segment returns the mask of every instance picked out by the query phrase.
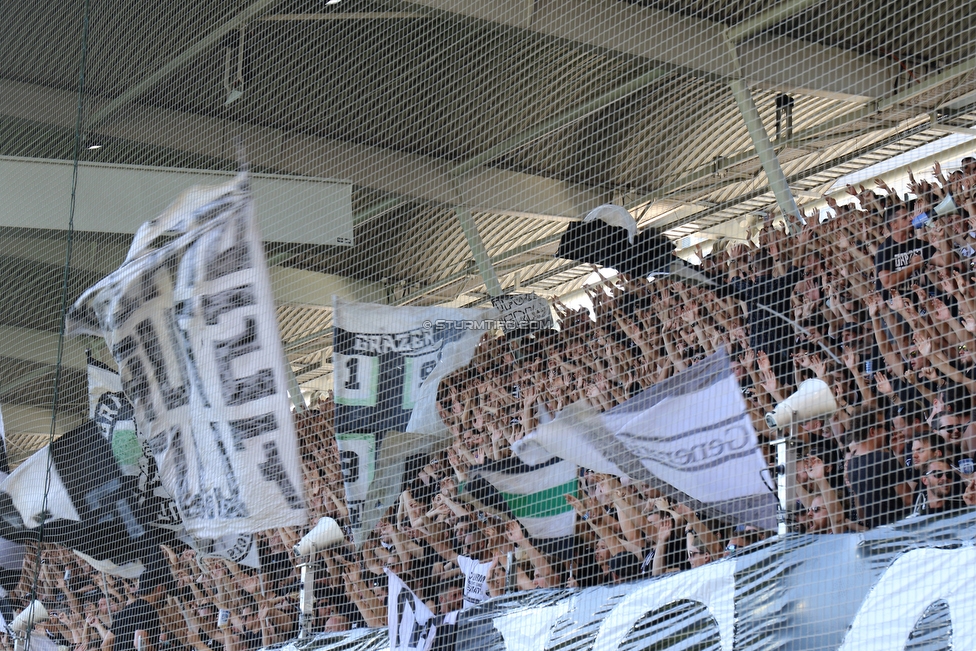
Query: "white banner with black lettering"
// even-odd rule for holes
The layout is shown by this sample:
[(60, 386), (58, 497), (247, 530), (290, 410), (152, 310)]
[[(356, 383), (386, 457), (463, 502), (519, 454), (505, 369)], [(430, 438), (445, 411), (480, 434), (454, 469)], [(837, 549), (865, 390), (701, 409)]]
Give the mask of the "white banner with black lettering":
[(146, 442), (156, 461), (163, 484), (176, 503), (187, 531), (196, 538), (213, 538), (306, 523), (299, 455), (287, 391), (287, 376), (261, 238), (257, 230), (247, 174), (241, 174), (232, 182), (219, 186), (194, 188), (184, 193), (164, 214), (139, 228), (123, 266), (83, 294), (68, 314), (71, 333), (103, 335), (120, 369), (125, 393), (133, 404), (140, 441)]
[(552, 329), (553, 325), (551, 309), (547, 300), (534, 293), (524, 293), (520, 294), (507, 294), (491, 298), (492, 305), (499, 311), (499, 318), (506, 333), (522, 329), (527, 330)]
[[(175, 501), (162, 486), (156, 465), (149, 450), (138, 441), (132, 405), (122, 391), (121, 377), (117, 372), (90, 358), (87, 367), (89, 402), (89, 417), (93, 419), (111, 447), (124, 479), (125, 489), (130, 493), (151, 526), (169, 529), (175, 532), (185, 532)], [(185, 542), (202, 555), (223, 558), (257, 569), (260, 564), (254, 533), (226, 534), (215, 540), (199, 540), (187, 535), (183, 536)]]

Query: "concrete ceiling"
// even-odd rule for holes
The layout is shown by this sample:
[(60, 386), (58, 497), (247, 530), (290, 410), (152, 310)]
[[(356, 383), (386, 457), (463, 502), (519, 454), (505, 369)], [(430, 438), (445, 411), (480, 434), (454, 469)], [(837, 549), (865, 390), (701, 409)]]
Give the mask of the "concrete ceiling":
[[(517, 286), (553, 296), (577, 289), (590, 268), (551, 257), (564, 226), (602, 202), (619, 201), (675, 239), (773, 208), (775, 201), (728, 82), (745, 79), (797, 202), (808, 202), (838, 177), (976, 124), (976, 26), (967, 2), (872, 0), (852, 6), (839, 0), (644, 0), (343, 0), (337, 4), (300, 0), (125, 2), (82, 3), (8, 2), (0, 47), (0, 155), (73, 160), (77, 141), (81, 160), (192, 169), (234, 169), (239, 140), (256, 172), (352, 180), (356, 246), (352, 248), (268, 243), (268, 255), (279, 281), (279, 320), (290, 364), (305, 386), (324, 386), (330, 374), (329, 296), (333, 291), (396, 304), (483, 304), (487, 293), (454, 208), (469, 210), (504, 289)], [(50, 385), (59, 329), (65, 231), (0, 230), (0, 370), (0, 397), (10, 430), (26, 449), (36, 444), (41, 414), (51, 409)], [(86, 232), (68, 274), (69, 301), (124, 256), (126, 237)], [(98, 342), (69, 342), (61, 406), (65, 423), (79, 416), (84, 398), (78, 356)], [(775, 99), (782, 92), (794, 97), (792, 130), (777, 132)], [(244, 91), (235, 102), (225, 103), (232, 88)]]

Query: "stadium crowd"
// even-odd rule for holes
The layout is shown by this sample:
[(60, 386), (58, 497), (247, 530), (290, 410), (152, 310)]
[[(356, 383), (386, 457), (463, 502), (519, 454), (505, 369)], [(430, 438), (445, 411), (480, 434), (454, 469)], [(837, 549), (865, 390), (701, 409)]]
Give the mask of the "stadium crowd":
[[(512, 455), (511, 446), (536, 427), (541, 417), (582, 401), (603, 412), (721, 349), (728, 352), (761, 443), (771, 463), (774, 433), (762, 417), (808, 378), (818, 377), (830, 386), (840, 408), (832, 417), (802, 423), (797, 471), (798, 526), (810, 534), (860, 531), (906, 518), (976, 506), (974, 395), (976, 388), (976, 161), (967, 158), (962, 169), (945, 175), (937, 165), (932, 180), (911, 180), (912, 200), (903, 200), (880, 180), (875, 189), (849, 187), (847, 203), (828, 201), (835, 215), (822, 223), (812, 214), (797, 235), (768, 219), (756, 245), (741, 242), (702, 258), (699, 280), (660, 277), (652, 281), (619, 276), (588, 288), (594, 312), (555, 304), (560, 329), (515, 337), (485, 336), (471, 364), (442, 381), (438, 408), (452, 435), (451, 446), (429, 457), (404, 484), (400, 497), (357, 553), (351, 543), (322, 554), (327, 570), (318, 572), (313, 630), (334, 631), (386, 625), (386, 568), (396, 573), (437, 612), (447, 613), (513, 589), (589, 586), (675, 572), (732, 555), (768, 537), (758, 526), (723, 522), (643, 485), (580, 469), (580, 493), (563, 496), (576, 513), (576, 536), (559, 544), (529, 539), (522, 525), (468, 486), (472, 468)], [(192, 549), (165, 549), (170, 564), (135, 581), (97, 572), (69, 551), (46, 545), (40, 567), (28, 562), (13, 600), (25, 604), (36, 574), (39, 597), (55, 615), (43, 626), (52, 642), (75, 650), (134, 648), (136, 630), (146, 630), (144, 649), (246, 650), (289, 639), (297, 633), (299, 578), (291, 548), (305, 532), (275, 529), (258, 535), (261, 569), (197, 555)], [(349, 524), (328, 396), (297, 417), (311, 523), (326, 515)]]

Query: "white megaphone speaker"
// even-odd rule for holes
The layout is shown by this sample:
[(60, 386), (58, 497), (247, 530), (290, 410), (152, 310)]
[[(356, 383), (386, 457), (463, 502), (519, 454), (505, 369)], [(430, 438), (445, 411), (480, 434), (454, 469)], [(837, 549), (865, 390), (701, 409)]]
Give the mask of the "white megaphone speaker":
[(765, 415), (766, 422), (769, 427), (775, 429), (781, 429), (789, 427), (793, 423), (828, 416), (834, 413), (837, 408), (836, 402), (830, 387), (822, 380), (814, 378), (802, 382), (797, 391), (775, 407), (773, 411)]
[(45, 607), (39, 600), (35, 600), (13, 619), (9, 626), (10, 630), (16, 634), (23, 633), (29, 630), (34, 624), (48, 621), (49, 617), (49, 613)]
[(293, 549), (296, 556), (307, 556), (341, 542), (345, 540), (345, 535), (341, 528), (333, 518), (323, 517), (299, 542)]
[(952, 213), (957, 211), (957, 207), (951, 194), (947, 193), (945, 198), (934, 208), (934, 212), (938, 215), (941, 216)]

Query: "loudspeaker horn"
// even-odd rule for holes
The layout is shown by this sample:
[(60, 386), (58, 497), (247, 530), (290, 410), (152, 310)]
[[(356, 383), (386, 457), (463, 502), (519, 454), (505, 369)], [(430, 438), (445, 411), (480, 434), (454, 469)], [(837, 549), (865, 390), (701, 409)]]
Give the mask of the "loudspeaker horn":
[(16, 616), (10, 624), (10, 630), (15, 633), (20, 633), (29, 630), (34, 624), (44, 622), (49, 619), (49, 614), (46, 608), (39, 600), (35, 600), (32, 604), (28, 605), (21, 613)]
[(830, 387), (822, 380), (815, 378), (804, 381), (794, 393), (781, 403), (771, 412), (765, 415), (766, 422), (769, 427), (775, 429), (781, 429), (789, 427), (792, 423), (819, 418), (833, 414), (837, 408), (836, 402)]
[(345, 540), (345, 535), (341, 528), (334, 519), (327, 517), (322, 517), (312, 530), (302, 538), (298, 544), (294, 546), (293, 550), (296, 556), (305, 556), (339, 543)]

